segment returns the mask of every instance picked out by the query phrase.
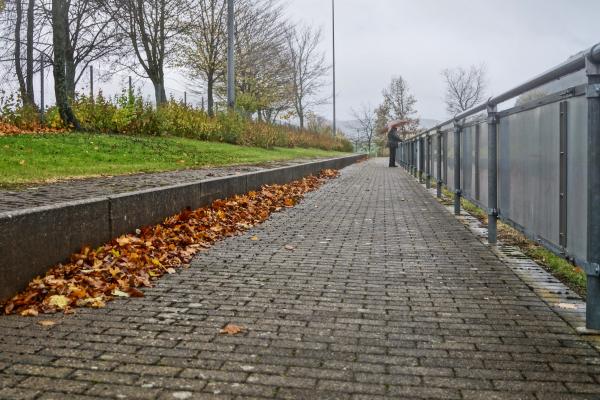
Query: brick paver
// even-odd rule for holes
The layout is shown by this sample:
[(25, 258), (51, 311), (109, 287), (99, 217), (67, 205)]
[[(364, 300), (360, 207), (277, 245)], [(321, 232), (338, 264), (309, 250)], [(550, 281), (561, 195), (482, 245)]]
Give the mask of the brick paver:
[[(244, 235), (223, 241), (195, 259), (190, 269), (165, 278), (143, 298), (114, 301), (103, 310), (78, 310), (76, 315), (60, 317), (57, 325), (44, 329), (32, 318), (0, 317), (0, 398), (79, 399), (112, 398), (207, 399), (211, 398), (352, 399), (600, 399), (600, 355), (584, 341), (487, 248), (403, 171), (388, 169), (381, 159), (347, 167), (340, 178), (311, 194), (299, 206), (273, 216), (269, 221)], [(229, 323), (246, 326), (246, 333), (235, 336), (218, 335), (219, 329)], [(255, 234), (260, 241), (249, 240)]]

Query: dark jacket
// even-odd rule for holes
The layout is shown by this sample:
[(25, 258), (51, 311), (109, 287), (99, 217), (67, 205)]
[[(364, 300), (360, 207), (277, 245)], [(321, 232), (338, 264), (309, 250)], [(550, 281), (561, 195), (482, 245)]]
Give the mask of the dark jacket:
[(392, 148), (393, 146), (394, 148), (398, 147), (398, 143), (402, 141), (397, 129), (397, 128), (394, 127), (388, 131), (387, 137), (388, 141), (388, 147)]

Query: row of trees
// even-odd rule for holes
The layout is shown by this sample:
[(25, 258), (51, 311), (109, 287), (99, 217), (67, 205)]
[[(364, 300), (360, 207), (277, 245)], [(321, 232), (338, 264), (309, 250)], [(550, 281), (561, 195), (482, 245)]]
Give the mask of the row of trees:
[[(408, 84), (405, 79), (400, 76), (392, 79), (389, 85), (382, 92), (383, 100), (381, 104), (374, 108), (368, 105), (363, 105), (360, 109), (352, 111), (357, 124), (358, 136), (356, 142), (361, 142), (370, 154), (376, 143), (379, 149), (384, 147), (386, 140), (386, 127), (389, 121), (396, 120), (406, 120), (406, 124), (399, 126), (399, 132), (402, 137), (415, 133), (420, 129), (420, 123), (417, 116), (416, 99), (411, 92)], [(447, 111), (451, 117), (471, 108), (484, 100), (486, 85), (486, 74), (484, 66), (473, 66), (468, 69), (460, 67), (452, 69), (445, 69), (441, 73), (446, 85), (445, 103)]]
[[(227, 0), (5, 0), (0, 6), (0, 58), (8, 77), (17, 77), (20, 97), (25, 105), (36, 106), (36, 100), (33, 88), (33, 78), (45, 62), (52, 66), (55, 85), (55, 95), (64, 123), (78, 127), (78, 122), (69, 105), (83, 72), (90, 64), (101, 62), (115, 69), (126, 68), (151, 81), (154, 86), (157, 106), (165, 102), (165, 72), (175, 68), (181, 70), (196, 84), (197, 90), (207, 97), (208, 113), (213, 115), (216, 102), (224, 98), (227, 56)], [(294, 24), (286, 18), (281, 0), (236, 0), (235, 25), (236, 86), (239, 110), (260, 120), (273, 121), (279, 117), (297, 117), (302, 128), (306, 117), (314, 106), (327, 100), (317, 97), (329, 68), (318, 48), (321, 38), (321, 31)]]

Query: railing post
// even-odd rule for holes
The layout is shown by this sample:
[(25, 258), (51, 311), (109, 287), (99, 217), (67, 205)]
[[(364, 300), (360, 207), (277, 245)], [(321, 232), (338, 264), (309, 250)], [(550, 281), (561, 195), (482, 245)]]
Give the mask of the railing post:
[(596, 45), (586, 58), (586, 71), (588, 79), (587, 92), (588, 110), (587, 143), (587, 257), (588, 266), (586, 266), (587, 280), (586, 326), (589, 329), (600, 330), (600, 211), (599, 207), (600, 203), (600, 57), (593, 57), (600, 45)]
[(440, 198), (442, 197), (442, 187), (443, 183), (442, 176), (442, 148), (443, 134), (441, 129), (437, 131), (437, 197)]
[(461, 207), (461, 198), (462, 194), (461, 187), (461, 168), (460, 164), (461, 156), (461, 140), (462, 126), (458, 120), (455, 120), (454, 125), (454, 185), (455, 189), (454, 204), (454, 209), (455, 215), (460, 215)]
[(411, 171), (410, 169), (411, 175), (415, 176), (416, 174), (415, 162), (416, 158), (415, 153), (415, 143), (413, 138), (411, 141), (410, 147), (411, 157)]
[(497, 243), (497, 233), (498, 205), (498, 177), (497, 170), (498, 166), (497, 159), (497, 132), (498, 128), (497, 109), (496, 105), (488, 104), (487, 110), (488, 136), (488, 243), (493, 245)]
[(427, 189), (431, 189), (431, 138), (429, 135), (425, 135), (425, 186)]
[(419, 150), (418, 157), (418, 177), (419, 183), (423, 183), (424, 169), (425, 152), (424, 151), (424, 142), (423, 138), (419, 138), (418, 141)]

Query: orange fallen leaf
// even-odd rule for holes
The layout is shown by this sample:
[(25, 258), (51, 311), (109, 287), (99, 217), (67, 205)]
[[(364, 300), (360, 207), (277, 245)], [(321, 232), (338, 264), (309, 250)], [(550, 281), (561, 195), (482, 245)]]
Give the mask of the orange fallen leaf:
[(38, 311), (36, 309), (32, 308), (29, 308), (22, 311), (21, 311), (20, 315), (23, 316), (36, 316), (38, 315)]
[(234, 335), (242, 333), (245, 329), (243, 327), (231, 324), (227, 324), (224, 328), (220, 330), (220, 334)]
[(260, 240), (258, 236), (255, 235), (250, 238), (252, 241), (258, 241)]
[(55, 325), (56, 323), (56, 321), (50, 320), (42, 320), (37, 322), (38, 324), (44, 327), (50, 327)]

